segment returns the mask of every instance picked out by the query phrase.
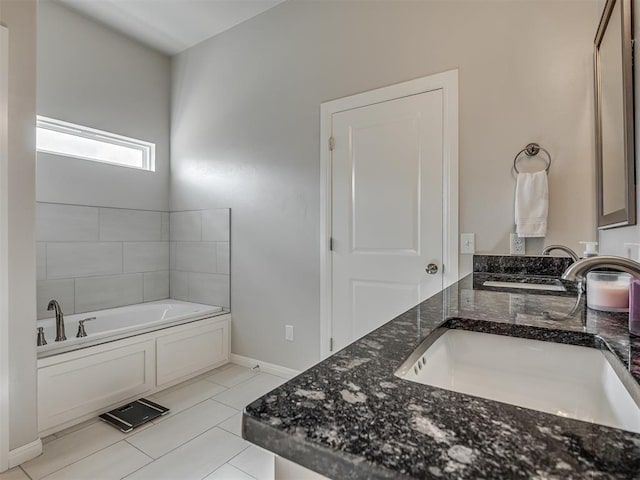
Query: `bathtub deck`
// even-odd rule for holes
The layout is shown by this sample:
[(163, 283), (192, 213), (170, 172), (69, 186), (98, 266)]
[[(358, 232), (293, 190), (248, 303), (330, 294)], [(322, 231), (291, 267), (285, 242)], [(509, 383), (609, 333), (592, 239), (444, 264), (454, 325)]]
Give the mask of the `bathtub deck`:
[(0, 480), (48, 480), (80, 478), (111, 479), (125, 478), (129, 480), (171, 478), (262, 480), (273, 478), (273, 455), (243, 440), (240, 436), (241, 411), (243, 406), (288, 380), (268, 373), (258, 373), (234, 364), (227, 365), (148, 397), (172, 409), (171, 413), (128, 434), (124, 434), (97, 419), (86, 422), (43, 439), (44, 451), (41, 456), (1, 475)]

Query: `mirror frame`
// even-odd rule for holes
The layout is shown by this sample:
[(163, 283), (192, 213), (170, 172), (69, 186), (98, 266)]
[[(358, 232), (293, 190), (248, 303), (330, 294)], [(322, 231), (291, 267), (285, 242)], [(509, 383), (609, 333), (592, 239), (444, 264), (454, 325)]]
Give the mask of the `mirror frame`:
[[(597, 223), (598, 229), (605, 229), (636, 224), (636, 199), (634, 125), (633, 55), (632, 22), (631, 0), (607, 0), (598, 28), (594, 43), (595, 102), (596, 126), (596, 167), (597, 189)], [(603, 164), (601, 110), (601, 89), (599, 49), (610, 20), (621, 22), (622, 64), (624, 127), (625, 174), (626, 204), (625, 208), (605, 215), (603, 209)], [(620, 2), (621, 18), (617, 19), (611, 17), (616, 2)]]

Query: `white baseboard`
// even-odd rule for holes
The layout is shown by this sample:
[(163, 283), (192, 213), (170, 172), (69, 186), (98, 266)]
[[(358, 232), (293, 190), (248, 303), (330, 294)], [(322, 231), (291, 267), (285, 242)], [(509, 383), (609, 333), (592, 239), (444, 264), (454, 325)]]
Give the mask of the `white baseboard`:
[(41, 439), (39, 437), (38, 439), (30, 443), (17, 448), (12, 450), (10, 450), (8, 458), (9, 464), (10, 469), (19, 465), (38, 456), (42, 453), (43, 448)]
[(260, 371), (278, 376), (289, 379), (301, 373), (300, 371), (277, 365), (251, 358), (231, 353), (230, 359), (231, 363), (251, 368), (255, 367), (257, 364), (260, 368)]

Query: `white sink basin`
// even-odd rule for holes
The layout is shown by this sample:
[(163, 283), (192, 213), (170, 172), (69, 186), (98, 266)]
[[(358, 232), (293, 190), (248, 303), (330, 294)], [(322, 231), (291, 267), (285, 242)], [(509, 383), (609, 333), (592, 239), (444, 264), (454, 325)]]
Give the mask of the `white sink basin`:
[(566, 290), (564, 286), (556, 284), (547, 284), (525, 283), (519, 282), (497, 281), (485, 281), (482, 286), (493, 287), (505, 288), (522, 289), (532, 290), (547, 291), (554, 291), (565, 292)]
[(640, 410), (614, 370), (600, 350), (592, 348), (460, 330), (448, 330), (420, 354), (418, 349), (396, 373), (399, 377), (415, 382), (511, 404), (557, 415), (613, 427), (640, 433)]

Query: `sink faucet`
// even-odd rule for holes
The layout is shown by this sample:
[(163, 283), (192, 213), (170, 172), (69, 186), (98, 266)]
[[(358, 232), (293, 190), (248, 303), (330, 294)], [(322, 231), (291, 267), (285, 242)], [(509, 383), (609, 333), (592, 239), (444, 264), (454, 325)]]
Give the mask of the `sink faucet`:
[(556, 250), (560, 250), (564, 252), (570, 256), (573, 260), (575, 262), (579, 261), (579, 257), (575, 251), (563, 245), (550, 245), (543, 248), (541, 254), (544, 256), (549, 255), (551, 251)]
[(625, 257), (601, 255), (582, 259), (575, 262), (566, 269), (561, 278), (565, 280), (582, 282), (589, 271), (598, 268), (607, 268), (620, 271), (625, 272), (637, 278), (640, 278), (640, 263), (629, 259)]
[(63, 313), (61, 308), (58, 302), (54, 299), (49, 302), (47, 309), (48, 311), (53, 310), (55, 311), (56, 323), (56, 335), (55, 342), (67, 340), (65, 333), (64, 320)]

